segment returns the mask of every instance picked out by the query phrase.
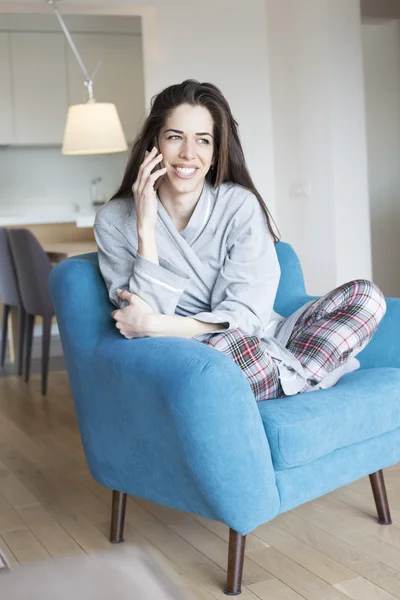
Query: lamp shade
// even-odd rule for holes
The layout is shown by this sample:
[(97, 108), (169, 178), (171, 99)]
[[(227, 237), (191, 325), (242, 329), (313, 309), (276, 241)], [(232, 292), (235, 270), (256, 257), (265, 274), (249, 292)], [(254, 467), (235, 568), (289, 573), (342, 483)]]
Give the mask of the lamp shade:
[(69, 107), (64, 135), (62, 150), (63, 154), (75, 155), (90, 154), (98, 154), (120, 152), (127, 150), (127, 144), (115, 104), (111, 103), (98, 103), (95, 101), (90, 101), (84, 104), (73, 105)]

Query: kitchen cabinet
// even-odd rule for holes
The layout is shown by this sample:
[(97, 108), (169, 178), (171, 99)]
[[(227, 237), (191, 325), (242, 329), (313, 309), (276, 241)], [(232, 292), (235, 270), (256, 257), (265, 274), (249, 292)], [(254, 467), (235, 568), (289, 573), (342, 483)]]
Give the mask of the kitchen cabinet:
[(8, 32), (0, 32), (0, 108), (0, 145), (12, 144), (14, 140), (13, 125), (12, 85), (11, 74), (10, 49), (10, 40)]
[[(95, 97), (98, 102), (111, 102), (116, 104), (124, 132), (128, 142), (133, 142), (144, 114), (145, 101), (144, 96), (144, 82), (142, 52), (142, 38), (138, 35), (131, 35), (124, 33), (87, 33), (73, 33), (73, 39), (91, 76), (99, 60), (101, 60), (101, 66), (94, 80), (93, 88)], [(86, 88), (84, 84), (84, 77), (71, 50), (68, 45), (67, 61), (68, 83), (68, 104), (75, 104), (82, 103), (86, 97)]]
[[(11, 144), (18, 146), (61, 146), (69, 104), (83, 103), (86, 93), (83, 74), (54, 15), (15, 15), (0, 23), (0, 145)], [(128, 142), (132, 142), (143, 119), (145, 109), (141, 24), (126, 18), (98, 16), (71, 16), (69, 22), (73, 39), (91, 75), (100, 59), (102, 63), (94, 82), (94, 91), (97, 102), (111, 102), (116, 104)]]
[(13, 32), (9, 32), (11, 44), (11, 59), (13, 86), (15, 144), (22, 145), (42, 145), (61, 144), (67, 112), (67, 83), (65, 53), (65, 43), (63, 33), (37, 32)]

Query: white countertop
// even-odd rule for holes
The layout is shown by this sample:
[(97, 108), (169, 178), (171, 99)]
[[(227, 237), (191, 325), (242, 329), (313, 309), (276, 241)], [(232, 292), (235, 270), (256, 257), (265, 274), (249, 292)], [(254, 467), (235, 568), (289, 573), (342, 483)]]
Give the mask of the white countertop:
[(2, 211), (0, 208), (0, 226), (30, 225), (33, 224), (43, 224), (75, 222), (77, 227), (82, 227), (93, 228), (95, 216), (95, 211), (79, 212), (66, 209), (64, 210), (43, 209), (33, 210), (18, 210)]
[(93, 228), (95, 217), (95, 212), (91, 212), (93, 213), (85, 213), (79, 214), (78, 212), (78, 215), (76, 219), (76, 223), (77, 227), (84, 227)]

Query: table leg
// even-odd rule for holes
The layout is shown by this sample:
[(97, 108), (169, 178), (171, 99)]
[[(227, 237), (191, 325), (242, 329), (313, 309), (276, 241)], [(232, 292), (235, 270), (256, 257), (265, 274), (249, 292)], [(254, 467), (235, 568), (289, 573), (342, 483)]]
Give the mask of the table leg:
[(18, 319), (18, 309), (17, 305), (10, 308), (9, 316), (8, 335), (9, 355), (9, 359), (11, 363), (15, 363), (17, 359), (18, 353), (18, 336), (19, 332)]

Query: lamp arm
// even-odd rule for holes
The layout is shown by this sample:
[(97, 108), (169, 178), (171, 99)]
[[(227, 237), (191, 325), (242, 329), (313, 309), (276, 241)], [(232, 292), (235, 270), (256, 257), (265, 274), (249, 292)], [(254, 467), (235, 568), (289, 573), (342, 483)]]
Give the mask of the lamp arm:
[(56, 15), (62, 29), (73, 52), (84, 75), (85, 79), (85, 84), (88, 89), (89, 101), (94, 101), (93, 88), (93, 84), (92, 79), (89, 74), (77, 49), (75, 44), (70, 34), (60, 13), (58, 8), (55, 3), (55, 0), (48, 0), (48, 4), (52, 7)]

